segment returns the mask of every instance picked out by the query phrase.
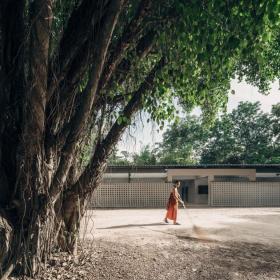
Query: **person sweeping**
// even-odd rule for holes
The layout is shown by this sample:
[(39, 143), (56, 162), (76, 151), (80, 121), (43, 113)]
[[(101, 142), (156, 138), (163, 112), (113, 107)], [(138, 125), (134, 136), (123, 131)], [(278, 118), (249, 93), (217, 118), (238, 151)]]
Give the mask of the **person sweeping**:
[(164, 219), (165, 224), (166, 223), (169, 223), (168, 220), (172, 220), (174, 225), (180, 225), (177, 221), (178, 206), (179, 202), (181, 203), (184, 208), (185, 208), (184, 202), (182, 200), (178, 191), (178, 189), (180, 186), (180, 181), (175, 181), (175, 182), (170, 193), (166, 209), (167, 209), (166, 215)]

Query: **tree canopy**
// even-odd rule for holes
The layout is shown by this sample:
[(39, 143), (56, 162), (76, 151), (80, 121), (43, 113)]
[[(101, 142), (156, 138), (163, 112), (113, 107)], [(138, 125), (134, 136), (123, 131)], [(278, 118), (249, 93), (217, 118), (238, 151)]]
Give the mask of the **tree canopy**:
[(207, 142), (202, 150), (200, 162), (205, 163), (245, 163), (249, 164), (280, 163), (280, 158), (279, 131), (275, 130), (276, 124), (280, 120), (274, 113), (277, 107), (279, 109), (279, 104), (274, 106), (270, 114), (262, 112), (260, 108), (260, 103), (254, 103), (244, 102), (239, 105), (237, 109), (233, 110), (230, 114), (223, 115), (221, 119), (217, 121), (213, 128), (210, 130)]
[[(86, 202), (100, 182), (109, 157), (124, 131), (133, 122), (136, 112), (147, 111), (153, 120), (162, 125), (164, 120), (175, 120), (177, 112), (176, 102), (182, 104), (187, 111), (198, 105), (202, 107), (205, 122), (211, 123), (218, 111), (226, 102), (231, 78), (235, 75), (248, 76), (250, 81), (265, 87), (267, 81), (278, 77), (278, 57), (279, 1), (247, 1), (124, 0), (59, 0), (0, 0), (0, 9), (0, 208), (12, 229), (12, 250), (7, 249), (0, 253), (0, 259), (5, 259), (0, 275), (5, 274), (17, 265), (22, 273), (34, 275), (40, 268), (40, 261), (47, 259), (55, 246), (68, 251), (75, 251), (81, 218), (84, 214)], [(85, 158), (81, 154), (86, 150), (90, 151)]]
[[(134, 164), (138, 165), (161, 164), (253, 164), (280, 163), (280, 146), (279, 142), (280, 132), (279, 128), (280, 116), (280, 103), (273, 105), (270, 113), (264, 113), (261, 109), (261, 103), (242, 102), (230, 113), (225, 113), (218, 118), (212, 126), (206, 126), (203, 122), (203, 116), (193, 116), (189, 114), (178, 123), (171, 125), (163, 135), (163, 139), (161, 143), (157, 143), (156, 148), (152, 149), (146, 145), (139, 153), (134, 154), (132, 160), (124, 162), (121, 157), (116, 161), (110, 161), (110, 164)], [(126, 159), (130, 158), (126, 154)]]

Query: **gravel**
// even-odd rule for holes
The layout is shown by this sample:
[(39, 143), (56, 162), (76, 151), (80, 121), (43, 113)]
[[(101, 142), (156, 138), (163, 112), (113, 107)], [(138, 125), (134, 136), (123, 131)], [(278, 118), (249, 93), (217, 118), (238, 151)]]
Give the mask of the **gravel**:
[[(76, 258), (62, 253), (54, 254), (40, 275), (35, 279), (42, 280), (52, 280), (56, 279), (67, 280), (119, 280), (145, 280), (200, 280), (204, 279), (211, 280), (219, 279), (224, 280), (269, 280), (280, 280), (280, 243), (279, 234), (280, 208), (263, 209), (189, 209), (185, 212), (180, 213), (181, 226), (164, 225), (160, 222), (164, 211), (154, 209), (148, 210), (101, 210), (89, 212), (87, 226), (84, 230), (85, 234)], [(194, 222), (197, 226), (194, 231)]]
[(105, 241), (101, 239), (85, 242), (79, 250), (79, 257), (76, 259), (66, 254), (55, 254), (37, 279), (40, 280), (52, 280), (56, 279), (67, 280), (84, 279), (90, 280), (94, 279), (99, 280), (115, 280), (119, 279), (128, 280), (160, 280), (167, 279), (171, 280), (206, 279), (232, 279), (265, 280), (280, 279), (280, 253), (278, 248), (271, 247), (257, 244), (226, 242), (215, 242), (196, 239), (183, 239), (179, 238), (170, 246), (163, 245), (159, 247), (146, 245), (141, 246)]

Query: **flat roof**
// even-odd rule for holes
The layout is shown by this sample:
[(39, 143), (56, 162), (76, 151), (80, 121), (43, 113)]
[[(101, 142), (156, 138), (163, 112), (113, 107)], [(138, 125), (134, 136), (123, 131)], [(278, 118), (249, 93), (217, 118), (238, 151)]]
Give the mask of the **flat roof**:
[(150, 173), (161, 172), (166, 172), (167, 169), (256, 169), (256, 172), (269, 173), (280, 173), (280, 164), (189, 164), (185, 165), (108, 165), (105, 173), (127, 173), (131, 172), (135, 173), (140, 172)]

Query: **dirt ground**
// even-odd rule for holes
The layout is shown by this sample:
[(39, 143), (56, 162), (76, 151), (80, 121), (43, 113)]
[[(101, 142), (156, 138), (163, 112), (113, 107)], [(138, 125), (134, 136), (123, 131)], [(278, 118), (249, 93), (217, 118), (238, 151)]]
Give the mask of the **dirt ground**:
[(219, 279), (223, 280), (230, 279), (267, 280), (280, 279), (280, 208), (212, 208), (190, 209), (180, 209), (178, 220), (182, 225), (167, 225), (162, 222), (165, 212), (161, 209), (132, 209), (98, 210), (88, 211), (83, 226), (81, 241), (83, 245), (80, 249), (78, 259), (74, 259), (66, 255), (60, 254), (54, 255), (41, 276), (36, 279), (44, 280), (63, 279), (78, 280), (82, 279), (93, 280), (114, 280), (118, 279), (129, 280), (160, 280)]
[(166, 211), (162, 209), (126, 209), (96, 210), (88, 211), (85, 220), (87, 230), (82, 230), (82, 238), (92, 239), (116, 242), (139, 245), (154, 244), (157, 246), (163, 245), (171, 245), (173, 241), (179, 238), (190, 238), (207, 241), (227, 242), (241, 242), (256, 243), (274, 246), (280, 246), (280, 208), (188, 208), (179, 210), (178, 221), (182, 225), (176, 226), (171, 224), (167, 225), (162, 222)]
[(100, 210), (89, 211), (85, 220), (87, 227), (82, 238), (89, 240), (93, 238), (92, 246), (98, 253), (96, 265), (93, 269), (96, 279), (175, 279), (280, 279), (280, 208), (203, 208), (199, 209), (180, 209), (178, 221), (182, 224), (175, 226), (171, 224), (167, 225), (162, 222), (165, 212), (161, 209), (134, 209)]

